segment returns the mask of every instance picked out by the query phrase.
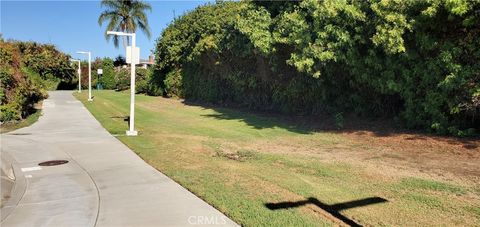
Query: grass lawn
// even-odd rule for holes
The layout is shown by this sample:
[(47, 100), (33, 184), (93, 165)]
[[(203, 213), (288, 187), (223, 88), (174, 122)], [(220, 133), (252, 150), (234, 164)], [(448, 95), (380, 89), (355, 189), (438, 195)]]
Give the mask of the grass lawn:
[(461, 140), (406, 133), (379, 133), (368, 129), (334, 130), (314, 130), (307, 124), (272, 116), (253, 114), (233, 109), (205, 107), (185, 104), (178, 100), (137, 95), (136, 126), (140, 134), (136, 137), (124, 137), (127, 126), (122, 117), (129, 114), (129, 93), (107, 91), (94, 92), (95, 102), (86, 102), (86, 93), (75, 94), (110, 133), (127, 145), (147, 162), (217, 208), (238, 223), (247, 226), (316, 226), (345, 225), (416, 226), (480, 226), (480, 154), (478, 140)]

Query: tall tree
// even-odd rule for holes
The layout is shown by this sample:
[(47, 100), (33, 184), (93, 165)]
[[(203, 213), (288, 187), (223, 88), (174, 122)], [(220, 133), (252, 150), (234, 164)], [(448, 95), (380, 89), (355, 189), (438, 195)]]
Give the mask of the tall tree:
[[(146, 11), (152, 11), (151, 5), (147, 3), (140, 0), (101, 0), (101, 6), (107, 8), (106, 10), (102, 12), (98, 19), (100, 27), (103, 23), (109, 21), (106, 30), (109, 31), (116, 31), (127, 32), (131, 33), (135, 32), (138, 28), (145, 33), (148, 38), (152, 37), (151, 36), (150, 29), (148, 24), (148, 20), (146, 15)], [(119, 36), (113, 36), (113, 40), (115, 47), (118, 47), (119, 41)], [(129, 38), (123, 35), (123, 46), (128, 46)], [(111, 38), (105, 32), (105, 37), (107, 41)]]

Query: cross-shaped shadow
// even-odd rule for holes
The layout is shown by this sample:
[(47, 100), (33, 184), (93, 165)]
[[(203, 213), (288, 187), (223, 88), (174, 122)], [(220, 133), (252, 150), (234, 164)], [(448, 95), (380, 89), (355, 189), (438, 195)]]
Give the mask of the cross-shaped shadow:
[(357, 223), (341, 214), (340, 211), (342, 210), (374, 204), (387, 202), (388, 200), (384, 199), (380, 197), (371, 197), (363, 199), (351, 201), (329, 205), (322, 202), (315, 198), (311, 197), (305, 200), (294, 202), (267, 203), (264, 205), (271, 210), (286, 209), (298, 207), (303, 206), (309, 204), (313, 204), (326, 211), (335, 217), (347, 224), (351, 226), (362, 226)]

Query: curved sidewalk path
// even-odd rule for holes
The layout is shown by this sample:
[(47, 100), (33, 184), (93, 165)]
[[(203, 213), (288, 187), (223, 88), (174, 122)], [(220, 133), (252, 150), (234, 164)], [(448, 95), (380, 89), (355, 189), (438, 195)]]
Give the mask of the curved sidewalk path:
[[(234, 222), (169, 178), (148, 165), (126, 146), (108, 133), (80, 102), (71, 95), (72, 91), (50, 91), (50, 98), (43, 102), (43, 113), (38, 122), (29, 127), (1, 135), (2, 159), (11, 160), (16, 179), (11, 198), (2, 206), (1, 226), (171, 226), (205, 225), (210, 226), (236, 226)], [(39, 168), (38, 163), (56, 159), (66, 159), (69, 163), (56, 166), (43, 166)]]

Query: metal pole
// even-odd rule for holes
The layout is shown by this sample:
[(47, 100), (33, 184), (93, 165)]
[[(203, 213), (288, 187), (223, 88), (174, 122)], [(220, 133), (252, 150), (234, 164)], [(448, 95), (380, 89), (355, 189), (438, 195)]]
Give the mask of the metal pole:
[(82, 61), (78, 60), (78, 70), (77, 70), (79, 77), (78, 92), (79, 93), (81, 93), (81, 62)]
[(89, 82), (89, 96), (88, 101), (93, 101), (92, 97), (91, 84), (91, 52), (88, 52), (88, 64), (89, 72), (88, 70)]
[(135, 71), (136, 57), (135, 53), (136, 37), (135, 32), (130, 35), (132, 36), (131, 53), (131, 78), (130, 91), (131, 95), (130, 106), (130, 119), (129, 129), (130, 130), (125, 133), (129, 136), (135, 136), (139, 133), (138, 132), (134, 130), (134, 121), (135, 115), (134, 111), (135, 99)]
[(135, 52), (136, 46), (136, 34), (134, 33), (129, 33), (113, 31), (107, 31), (108, 36), (109, 35), (130, 36), (132, 37), (131, 47), (130, 45), (131, 60), (130, 65), (131, 63), (131, 76), (130, 91), (131, 95), (130, 104), (129, 128), (129, 130), (125, 132), (127, 136), (136, 136), (139, 132), (135, 131), (134, 124), (135, 115), (134, 111), (135, 101), (135, 78), (136, 74), (135, 71), (136, 61), (136, 57), (137, 57)]

